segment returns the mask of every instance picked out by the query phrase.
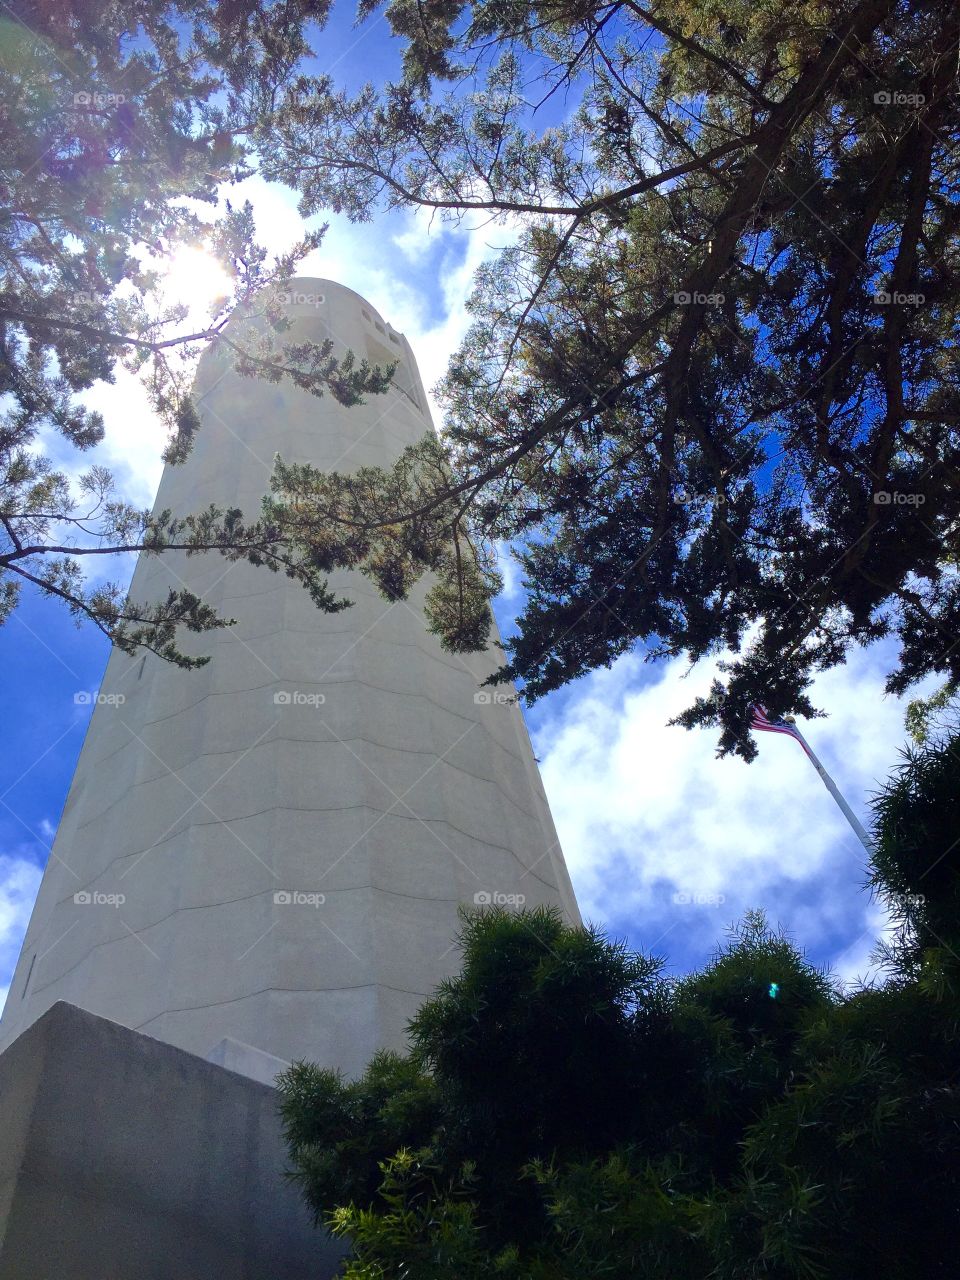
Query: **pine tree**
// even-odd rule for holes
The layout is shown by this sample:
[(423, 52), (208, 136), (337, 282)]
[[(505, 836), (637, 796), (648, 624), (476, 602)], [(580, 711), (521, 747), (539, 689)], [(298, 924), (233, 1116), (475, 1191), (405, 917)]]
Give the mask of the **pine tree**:
[(387, 207), (506, 222), (516, 239), (479, 273), (470, 303), (474, 323), (444, 380), (445, 444), (427, 440), (392, 471), (353, 478), (282, 472), (274, 518), (284, 519), (284, 484), (293, 485), (299, 514), (313, 510), (316, 535), (401, 585), (429, 569), (440, 576), (429, 622), (451, 648), (483, 643), (485, 599), (496, 588), (494, 545), (511, 542), (523, 566), (528, 596), (502, 675), (520, 680), (529, 702), (642, 643), (653, 656), (731, 652), (720, 688), (678, 715), (682, 725), (719, 724), (721, 750), (754, 755), (747, 724), (755, 701), (777, 714), (815, 714), (807, 692), (812, 673), (841, 663), (851, 647), (896, 635), (902, 652), (887, 688), (900, 693), (931, 671), (955, 684), (960, 674), (960, 581), (955, 572), (960, 516), (958, 337), (958, 9), (928, 0), (651, 1), (421, 4), (394, 0), (386, 14), (404, 49), (400, 81), (347, 94), (326, 78), (298, 80), (262, 127), (269, 174), (299, 189), (306, 213), (327, 206), (363, 221)]
[[(257, 244), (250, 207), (229, 205), (213, 223), (200, 216), (204, 205), (217, 205), (219, 188), (249, 176), (257, 163), (249, 138), (310, 50), (309, 28), (326, 17), (327, 0), (279, 0), (275, 3), (138, 0), (6, 3), (0, 16), (0, 392), (0, 623), (12, 612), (25, 582), (60, 600), (80, 619), (90, 619), (127, 652), (140, 644), (185, 667), (204, 661), (180, 654), (176, 642), (179, 627), (200, 631), (226, 623), (192, 593), (181, 590), (148, 605), (130, 603), (118, 582), (89, 586), (83, 568), (92, 558), (121, 552), (210, 549), (291, 573), (323, 608), (339, 607), (326, 590), (319, 559), (294, 552), (275, 525), (214, 507), (189, 516), (139, 511), (116, 493), (110, 473), (95, 465), (76, 483), (52, 462), (46, 443), (55, 432), (82, 454), (104, 437), (102, 416), (85, 405), (82, 394), (125, 368), (141, 374), (153, 411), (169, 430), (168, 462), (183, 461), (200, 422), (189, 391), (198, 352), (214, 341), (229, 349), (241, 373), (277, 380), (293, 366), (300, 386), (348, 404), (387, 388), (390, 372), (333, 357), (330, 344), (288, 346), (278, 290), (299, 258), (320, 240), (316, 233), (273, 263)], [(179, 247), (203, 244), (234, 283), (199, 329), (184, 328), (187, 308), (160, 302), (157, 279)], [(223, 327), (238, 306), (250, 321), (259, 312), (268, 322), (258, 337), (249, 325)]]

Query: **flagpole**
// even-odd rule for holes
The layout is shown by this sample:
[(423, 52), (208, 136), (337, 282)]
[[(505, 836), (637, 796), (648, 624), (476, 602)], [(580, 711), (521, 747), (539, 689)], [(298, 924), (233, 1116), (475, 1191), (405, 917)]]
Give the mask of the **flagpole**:
[(868, 854), (872, 855), (873, 849), (868, 834), (856, 816), (837, 786), (808, 743), (793, 720), (790, 720), (791, 728), (801, 743), (823, 782)]

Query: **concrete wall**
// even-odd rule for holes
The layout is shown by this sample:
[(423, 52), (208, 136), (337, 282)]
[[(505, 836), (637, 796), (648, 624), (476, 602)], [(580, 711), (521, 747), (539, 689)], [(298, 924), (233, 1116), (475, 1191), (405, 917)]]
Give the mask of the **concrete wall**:
[(313, 1227), (312, 1218), (294, 1186), (283, 1176), (286, 1160), (274, 1089), (59, 1002), (0, 1056), (0, 1280), (308, 1280), (326, 1280), (336, 1269), (341, 1249)]
[[(356, 1074), (379, 1046), (403, 1047), (406, 1022), (440, 980), (457, 970), (457, 907), (481, 894), (522, 896), (528, 905), (557, 904), (575, 921), (577, 908), (519, 707), (476, 700), (481, 682), (500, 662), (497, 651), (464, 657), (445, 653), (423, 625), (421, 586), (409, 602), (388, 604), (360, 574), (337, 574), (334, 584), (356, 603), (334, 616), (319, 612), (302, 589), (279, 575), (213, 556), (141, 558), (131, 587), (134, 599), (158, 599), (171, 587), (188, 586), (237, 624), (186, 642), (213, 660), (199, 671), (185, 673), (152, 656), (112, 653), (0, 1025), (0, 1048), (60, 999), (199, 1054), (230, 1038), (288, 1061), (303, 1057)], [(360, 296), (329, 281), (299, 280), (290, 291), (296, 338), (333, 341), (379, 362), (399, 357), (398, 389), (351, 410), (282, 385), (239, 378), (227, 364), (205, 356), (196, 383), (203, 426), (187, 464), (165, 469), (156, 505), (183, 514), (216, 503), (256, 515), (276, 453), (332, 470), (387, 463), (432, 428), (413, 356), (406, 342)]]

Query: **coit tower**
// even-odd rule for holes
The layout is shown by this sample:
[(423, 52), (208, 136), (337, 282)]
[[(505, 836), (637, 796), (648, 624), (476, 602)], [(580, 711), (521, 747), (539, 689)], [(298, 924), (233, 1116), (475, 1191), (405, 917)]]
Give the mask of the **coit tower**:
[[(133, 601), (154, 601), (187, 587), (234, 624), (183, 642), (212, 661), (188, 673), (149, 653), (111, 653), (0, 1024), (0, 1049), (60, 999), (204, 1057), (225, 1041), (286, 1060), (307, 1059), (357, 1075), (377, 1048), (404, 1046), (406, 1023), (440, 981), (458, 970), (458, 907), (494, 902), (558, 906), (571, 923), (580, 918), (521, 712), (510, 700), (480, 688), (501, 660), (495, 648), (471, 657), (447, 653), (424, 627), (422, 583), (407, 601), (388, 602), (359, 573), (335, 573), (330, 585), (355, 603), (338, 614), (319, 611), (303, 588), (282, 575), (212, 554), (141, 556), (130, 587)], [(277, 455), (333, 471), (386, 465), (433, 427), (415, 360), (406, 340), (358, 294), (331, 281), (300, 278), (284, 297), (292, 324), (285, 341), (332, 341), (380, 366), (398, 362), (391, 391), (349, 409), (294, 387), (241, 377), (213, 350), (202, 358), (195, 389), (202, 426), (188, 461), (165, 469), (154, 510), (185, 514), (216, 504), (255, 517)]]

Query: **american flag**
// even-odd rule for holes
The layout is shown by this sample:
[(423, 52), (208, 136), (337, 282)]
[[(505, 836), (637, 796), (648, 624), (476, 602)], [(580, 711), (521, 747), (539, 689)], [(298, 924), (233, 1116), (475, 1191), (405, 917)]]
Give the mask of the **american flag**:
[(770, 718), (762, 706), (755, 704), (750, 727), (755, 731), (761, 731), (785, 734), (797, 740), (809, 756), (811, 754), (805, 742), (795, 725), (785, 720)]

